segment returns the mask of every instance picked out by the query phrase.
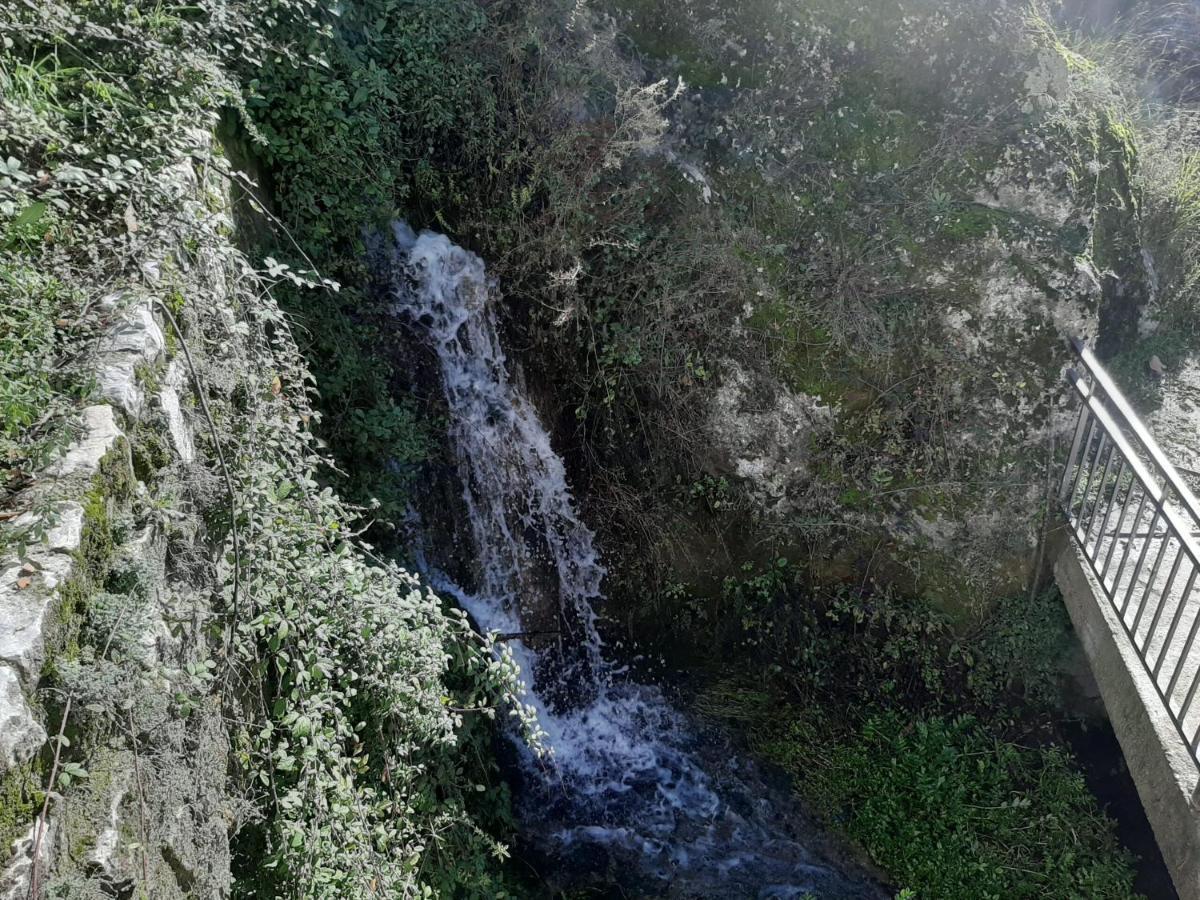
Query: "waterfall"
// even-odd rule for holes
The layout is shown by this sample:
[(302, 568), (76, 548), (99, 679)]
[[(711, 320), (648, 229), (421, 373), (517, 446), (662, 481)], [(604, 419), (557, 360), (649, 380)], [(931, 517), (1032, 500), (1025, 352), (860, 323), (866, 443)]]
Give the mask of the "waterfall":
[(872, 897), (883, 896), (868, 878), (847, 876), (815, 849), (823, 841), (785, 795), (775, 799), (752, 767), (712, 743), (652, 685), (640, 684), (606, 657), (595, 614), (604, 574), (592, 534), (576, 512), (564, 469), (532, 405), (510, 371), (499, 339), (492, 299), (495, 292), (481, 259), (440, 235), (396, 223), (390, 250), (394, 310), (415, 325), (436, 355), (448, 411), (448, 425), (477, 563), (477, 583), (465, 590), (432, 569), (428, 574), (439, 589), (455, 596), (481, 629), (526, 636), (510, 641), (553, 754), (550, 765), (523, 752), (516, 804), (525, 840), (556, 868), (574, 868), (618, 882), (642, 895), (702, 897)]

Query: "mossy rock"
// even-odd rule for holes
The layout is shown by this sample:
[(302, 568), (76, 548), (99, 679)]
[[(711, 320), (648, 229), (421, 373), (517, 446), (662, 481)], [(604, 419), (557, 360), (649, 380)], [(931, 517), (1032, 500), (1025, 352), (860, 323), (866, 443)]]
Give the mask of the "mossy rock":
[(45, 797), (43, 764), (39, 757), (30, 762), (0, 774), (0, 847), (6, 855), (13, 842), (25, 834), (34, 823), (42, 807)]
[(80, 545), (74, 554), (75, 565), (72, 574), (59, 588), (59, 603), (46, 640), (47, 653), (46, 672), (52, 676), (57, 659), (74, 660), (78, 656), (80, 634), (86, 622), (89, 599), (103, 587), (115, 554), (117, 537), (114, 531), (114, 518), (118, 509), (128, 502), (133, 483), (133, 476), (129, 466), (129, 446), (126, 438), (120, 438), (102, 460), (89, 490), (83, 499), (83, 522)]

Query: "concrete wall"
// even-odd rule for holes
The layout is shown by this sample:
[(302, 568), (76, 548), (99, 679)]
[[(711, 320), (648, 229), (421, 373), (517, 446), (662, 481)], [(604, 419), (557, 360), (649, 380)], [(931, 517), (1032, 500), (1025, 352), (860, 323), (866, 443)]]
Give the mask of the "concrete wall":
[(1054, 571), (1066, 605), (1101, 692), (1101, 696), (1163, 856), (1181, 900), (1200, 900), (1200, 771), (1167, 714), (1150, 679), (1083, 556), (1072, 542), (1064, 540), (1056, 555)]

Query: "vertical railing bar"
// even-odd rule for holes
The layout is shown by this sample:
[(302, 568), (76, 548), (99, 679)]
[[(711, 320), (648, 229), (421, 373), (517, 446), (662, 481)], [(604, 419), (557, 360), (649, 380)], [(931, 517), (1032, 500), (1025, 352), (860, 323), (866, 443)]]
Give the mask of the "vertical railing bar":
[[(1157, 683), (1162, 666), (1175, 635), (1183, 614), (1188, 605), (1188, 601), (1191, 591), (1194, 586), (1198, 572), (1196, 561), (1190, 559), (1191, 567), (1191, 573), (1186, 583), (1162, 646), (1152, 674), (1155, 681)], [(1174, 684), (1173, 678), (1170, 687), (1166, 692), (1169, 711), (1169, 700)], [(1182, 663), (1184, 657), (1181, 655), (1180, 659)], [(1200, 619), (1199, 614), (1196, 619)]]
[[(1186, 719), (1190, 710), (1190, 706), (1198, 687), (1200, 687), (1200, 667), (1193, 673), (1192, 684), (1181, 706), (1178, 721), (1182, 724)], [(1181, 668), (1183, 661), (1181, 660)]]
[[(1115, 525), (1111, 543), (1106, 554), (1101, 574), (1102, 585), (1106, 582), (1107, 574), (1113, 558), (1116, 548), (1120, 542), (1120, 536), (1121, 526), (1125, 523), (1134, 492), (1139, 484), (1138, 479), (1131, 473), (1129, 486), (1125, 494), (1125, 498), (1122, 504), (1118, 519)], [(1102, 532), (1108, 527), (1107, 517), (1102, 526)], [(1115, 592), (1119, 583), (1119, 579), (1113, 584), (1113, 591)], [(1122, 458), (1122, 470), (1126, 467), (1124, 458)]]
[[(1093, 450), (1093, 445), (1100, 446), (1096, 442), (1096, 426), (1099, 420), (1094, 414), (1090, 415), (1092, 420), (1087, 439), (1081, 450), (1080, 457), (1071, 493), (1068, 499), (1067, 508), (1068, 518), (1077, 520), (1078, 518), (1074, 511), (1074, 507), (1076, 495), (1080, 493), (1081, 487), (1087, 483), (1084, 474), (1088, 469), (1088, 459)], [(1083, 497), (1086, 497), (1086, 489), (1083, 488)], [(1082, 511), (1083, 502), (1081, 498), (1080, 505)]]
[(1166, 550), (1173, 537), (1169, 531), (1161, 543), (1152, 569), (1142, 601), (1139, 605), (1131, 630), (1134, 645), (1144, 660), (1144, 647), (1139, 647), (1137, 636), (1140, 623), (1151, 600), (1151, 596), (1154, 591), (1154, 587), (1161, 564), (1165, 556)]
[[(1110, 441), (1108, 453), (1101, 477), (1097, 485), (1095, 498), (1083, 532), (1084, 546), (1085, 550), (1090, 556), (1092, 552), (1088, 550), (1088, 544), (1091, 539), (1091, 533), (1092, 527), (1095, 523), (1111, 470), (1114, 456), (1117, 452), (1116, 444)], [(1099, 543), (1097, 542), (1096, 551), (1099, 552)]]
[(1161, 510), (1156, 502), (1154, 509), (1154, 514), (1151, 519), (1148, 536), (1142, 545), (1120, 612), (1123, 622), (1139, 578), (1150, 546), (1154, 539), (1154, 533), (1157, 526)]
[(1137, 529), (1144, 513), (1148, 496), (1148, 492), (1143, 484), (1135, 477), (1135, 484), (1141, 487), (1142, 495), (1133, 522), (1130, 535), (1124, 546), (1114, 579), (1113, 593), (1114, 597), (1120, 586), (1124, 568), (1129, 556), (1130, 551), (1136, 538)]
[[(1200, 633), (1200, 609), (1196, 609), (1196, 615), (1190, 628), (1188, 635), (1166, 692), (1169, 699), (1175, 688), (1177, 681), (1185, 669), (1185, 665), (1198, 633)], [(1185, 594), (1181, 606), (1186, 605), (1188, 598)]]
[(1077, 460), (1085, 427), (1089, 422), (1094, 420), (1086, 403), (1082, 403), (1080, 408), (1072, 444), (1067, 460), (1067, 464), (1060, 482), (1059, 495), (1060, 503), (1066, 497), (1067, 482), (1072, 481), (1072, 493), (1074, 489), (1073, 473), (1077, 476)]
[[(1122, 453), (1118, 457), (1118, 465), (1113, 475), (1113, 483), (1105, 509), (1105, 514), (1102, 520), (1096, 538), (1096, 551), (1098, 556), (1103, 547), (1104, 533), (1107, 529), (1120, 487), (1121, 481), (1127, 467), (1127, 462)], [(1115, 543), (1115, 536), (1109, 548), (1109, 555), (1111, 555), (1111, 550)]]
[[(1087, 475), (1087, 480), (1083, 488), (1080, 499), (1080, 508), (1077, 517), (1077, 522), (1081, 525), (1086, 514), (1088, 496), (1092, 490), (1095, 472), (1101, 456), (1109, 442), (1107, 431), (1102, 430), (1097, 444), (1097, 448)], [(1080, 532), (1083, 536), (1084, 549), (1086, 554), (1086, 533)]]
[(1144, 661), (1149, 665), (1148, 660), (1151, 645), (1157, 630), (1158, 625), (1170, 599), (1170, 593), (1185, 553), (1181, 544), (1170, 571), (1168, 578), (1160, 594), (1160, 598), (1148, 629), (1147, 636)]
[(1075, 462), (1070, 492), (1064, 498), (1069, 517), (1071, 514), (1071, 510), (1087, 456), (1091, 446), (1097, 421), (1097, 417), (1092, 412), (1089, 406), (1085, 403), (1082, 407), (1081, 414), (1085, 416), (1088, 423), (1087, 436), (1083, 444), (1079, 447)]

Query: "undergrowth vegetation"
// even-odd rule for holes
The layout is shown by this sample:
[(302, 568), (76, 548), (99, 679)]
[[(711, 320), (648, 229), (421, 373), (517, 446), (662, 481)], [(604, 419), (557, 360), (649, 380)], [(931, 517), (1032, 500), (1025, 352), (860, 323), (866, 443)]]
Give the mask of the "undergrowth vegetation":
[[(503, 279), (516, 319), (570, 322), (573, 311), (559, 307), (558, 294), (569, 304), (584, 248), (634, 248), (621, 233), (634, 226), (626, 211), (644, 205), (643, 188), (660, 193), (649, 177), (625, 184), (619, 164), (642, 150), (653, 150), (667, 124), (660, 113), (675, 93), (667, 84), (641, 85), (638, 72), (616, 53), (614, 29), (586, 8), (563, 2), (489, 4), (367, 1), (342, 9), (322, 47), (321, 66), (294, 66), (283, 60), (254, 71), (247, 103), (246, 137), (263, 160), (279, 215), (308, 259), (344, 285), (339, 296), (292, 291), (283, 298), (319, 379), (326, 416), (322, 431), (349, 477), (344, 483), (355, 497), (381, 501), (381, 521), (401, 518), (414, 475), (436, 455), (427, 426), (437, 404), (426, 404), (412, 350), (391, 318), (386, 288), (373, 288), (365, 252), (365, 236), (400, 216), (442, 230), (484, 253)], [(592, 349), (610, 359), (618, 350), (599, 345)], [(293, 252), (285, 239), (278, 253)]]
[(1069, 641), (1070, 622), (1055, 591), (999, 601), (989, 616), (969, 630), (925, 603), (885, 590), (867, 592), (857, 585), (827, 589), (813, 584), (806, 571), (782, 558), (760, 569), (748, 564), (740, 574), (726, 578), (716, 602), (689, 597), (685, 588), (677, 587), (675, 602), (692, 613), (681, 621), (680, 639), (703, 646), (738, 647), (740, 657), (801, 698), (828, 709), (860, 705), (868, 699), (948, 712), (1046, 712), (1058, 704), (1060, 662)]
[(725, 582), (719, 612), (696, 623), (724, 624), (714, 639), (722, 645), (742, 644), (741, 659), (755, 661), (745, 676), (731, 678), (727, 668), (711, 673), (714, 683), (700, 694), (699, 709), (717, 719), (737, 723), (751, 747), (793, 774), (798, 790), (828, 824), (854, 839), (901, 887), (921, 896), (953, 898), (1054, 897), (1132, 897), (1133, 865), (1053, 726), (1061, 701), (1061, 662), (1069, 641), (1069, 622), (1056, 592), (1006, 601), (973, 633), (956, 632), (949, 621), (922, 604), (849, 590), (822, 597), (782, 560), (764, 572), (749, 572)]
[[(246, 433), (236, 433), (238, 525), (243, 571), (222, 593), (234, 624), (233, 658), (249, 665), (239, 696), (247, 697), (251, 721), (267, 723), (244, 733), (237, 753), (272, 815), (265, 823), (265, 855), (244, 858), (243, 896), (369, 897), (383, 885), (398, 895), (487, 895), (503, 891), (504, 844), (484, 829), (504, 824), (504, 807), (486, 751), (498, 708), (532, 722), (516, 696), (516, 665), (473, 631), (463, 612), (446, 606), (417, 580), (354, 539), (355, 512), (316, 479), (322, 462), (304, 420), (315, 415), (303, 392), (307, 372), (275, 309), (260, 309), (237, 371), (258, 372), (237, 385), (256, 405)], [(276, 380), (289, 384), (288, 395), (273, 390)], [(272, 448), (267, 458), (252, 452), (256, 447)]]
[[(1053, 705), (1063, 612), (1052, 596), (1025, 594), (1032, 535), (1037, 532), (1066, 330), (1095, 320), (1102, 348), (1153, 403), (1148, 353), (1175, 367), (1193, 347), (1200, 263), (1200, 179), (1194, 119), (1141, 89), (1165, 73), (1145, 63), (1145, 44), (1067, 37), (1043, 13), (983, 2), (809, 3), (783, 14), (779, 3), (516, 0), (205, 0), (195, 5), (0, 2), (0, 485), (6, 505), (30, 503), (38, 472), (72, 436), (72, 413), (95, 396), (92, 362), (99, 337), (130, 304), (149, 296), (188, 379), (202, 472), (178, 472), (148, 434), (131, 434), (135, 471), (151, 487), (130, 500), (121, 536), (150, 521), (170, 536), (188, 587), (209, 601), (185, 664), (147, 663), (121, 616), (141, 620), (155, 587), (115, 570), (77, 603), (87, 644), (53, 666), (52, 709), (71, 696), (90, 749), (108, 742), (144, 754), (147, 723), (167, 715), (226, 729), (235, 764), (239, 897), (497, 896), (515, 890), (504, 860), (511, 823), (489, 746), (498, 713), (536, 729), (517, 697), (513, 663), (391, 560), (398, 523), (440, 472), (439, 404), (370, 267), (366, 235), (401, 215), (481, 251), (502, 283), (507, 344), (530, 375), (612, 558), (614, 604), (661, 620), (672, 639), (729, 653), (755, 673), (755, 691), (710, 695), (713, 711), (750, 722), (753, 744), (802, 776), (816, 805), (907, 886), (926, 896), (1128, 896), (1129, 865), (1063, 753), (1016, 743), (1021, 721)], [(224, 210), (231, 185), (266, 226), (240, 249)], [(828, 581), (860, 586), (820, 593), (788, 562), (749, 566), (786, 548)], [(202, 520), (201, 534), (181, 534), (173, 509)], [(810, 708), (860, 710), (854, 717), (812, 718)], [(896, 591), (861, 587), (884, 571)], [(212, 145), (219, 126), (238, 163)]]
[[(212, 140), (222, 114), (255, 103), (250, 74), (320, 69), (333, 16), (317, 4), (248, 2), (169, 9), (157, 4), (0, 4), (0, 277), (0, 440), (7, 515), (41, 503), (38, 469), (72, 434), (73, 411), (98, 399), (93, 377), (106, 332), (132, 313), (152, 312), (163, 325), (168, 353), (185, 374), (187, 416), (195, 428), (198, 463), (174, 459), (164, 420), (127, 421), (137, 492), (99, 487), (83, 513), (104, 523), (113, 558), (62, 595), (58, 616), (70, 619), (70, 645), (52, 652), (38, 696), (52, 727), (64, 732), (36, 768), (65, 794), (66, 826), (94, 836), (113, 810), (124, 807), (137, 826), (116, 836), (115, 859), (130, 859), (129, 895), (165, 896), (172, 878), (227, 893), (229, 871), (176, 871), (170, 849), (176, 809), (190, 807), (216, 837), (202, 864), (218, 868), (233, 841), (239, 897), (495, 896), (506, 892), (506, 804), (488, 748), (497, 715), (530, 724), (517, 696), (514, 663), (455, 610), (361, 540), (359, 512), (323, 482), (328, 463), (313, 432), (322, 415), (313, 405), (313, 379), (274, 297), (292, 288), (334, 298), (337, 284), (311, 270), (311, 260), (250, 259), (232, 241), (227, 191), (244, 180)], [(389, 400), (382, 407), (346, 410), (375, 466), (422, 453), (409, 407)], [(75, 846), (33, 892), (92, 897), (111, 870), (84, 862), (88, 846)], [(347, 376), (344, 396), (383, 395), (383, 381), (365, 366)], [(136, 544), (158, 534), (168, 549), (164, 570), (142, 567)], [(351, 247), (367, 207), (342, 205), (334, 221)], [(333, 105), (295, 85), (296, 99), (309, 97), (314, 128)], [(145, 365), (136, 372), (141, 390), (160, 390), (163, 370)], [(302, 247), (326, 244), (315, 220), (305, 220)], [(314, 332), (339, 340), (331, 324), (308, 323)], [(325, 179), (353, 196), (365, 185)], [(256, 141), (265, 139), (248, 115), (241, 120)], [(440, 23), (440, 7), (428, 5), (428, 22)], [(291, 148), (318, 145), (295, 134)], [(340, 146), (346, 164), (363, 156)]]
[[(442, 208), (461, 206), (473, 189), (463, 170), (481, 170), (488, 155), (497, 151), (496, 97), (477, 44), (484, 39), (488, 18), (475, 3), (369, 2), (349, 4), (335, 16), (321, 8), (322, 36), (314, 45), (314, 65), (299, 65), (289, 56), (268, 56), (246, 76), (246, 118), (237, 122), (268, 175), (273, 206), (288, 230), (276, 251), (285, 257), (296, 254), (345, 285), (340, 294), (282, 289), (279, 297), (293, 317), (297, 336), (317, 372), (325, 417), (322, 429), (347, 477), (339, 482), (355, 500), (378, 504), (380, 522), (396, 522), (404, 516), (410, 482), (430, 453), (429, 427), (403, 397), (408, 383), (406, 360), (388, 348), (387, 300), (370, 294), (364, 237), (418, 203), (435, 219)], [(271, 32), (301, 44), (311, 40), (308, 21), (300, 20)]]
[(865, 847), (872, 859), (913, 895), (961, 900), (1014, 897), (1134, 897), (1132, 859), (1117, 843), (1112, 822), (1102, 813), (1070, 756), (1059, 747), (1036, 748), (998, 736), (994, 729), (969, 716), (914, 716), (898, 711), (876, 710), (850, 728), (833, 717), (782, 702), (769, 694), (740, 685), (715, 689), (702, 698), (705, 708), (744, 727), (752, 746), (792, 774), (817, 813)]

